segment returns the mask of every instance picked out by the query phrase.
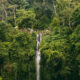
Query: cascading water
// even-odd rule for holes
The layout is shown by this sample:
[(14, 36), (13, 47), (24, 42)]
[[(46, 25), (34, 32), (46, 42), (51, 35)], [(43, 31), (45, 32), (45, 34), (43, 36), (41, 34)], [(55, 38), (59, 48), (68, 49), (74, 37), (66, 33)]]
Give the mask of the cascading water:
[(40, 50), (39, 46), (40, 48), (40, 43), (42, 39), (42, 33), (38, 34), (37, 35), (37, 44), (36, 57), (36, 80), (40, 80), (40, 60), (41, 58), (40, 54)]

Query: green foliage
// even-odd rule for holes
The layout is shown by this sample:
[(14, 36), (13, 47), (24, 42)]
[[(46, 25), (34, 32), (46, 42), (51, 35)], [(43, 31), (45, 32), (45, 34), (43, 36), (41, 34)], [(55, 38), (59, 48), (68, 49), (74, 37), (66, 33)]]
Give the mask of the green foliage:
[(54, 17), (52, 20), (51, 24), (50, 22), (50, 29), (53, 30), (53, 28), (60, 25), (60, 21), (59, 20), (57, 17)]
[(19, 27), (20, 28), (33, 28), (34, 26), (34, 22), (35, 24), (36, 18), (35, 20), (36, 14), (34, 12), (29, 10), (30, 11), (27, 11), (23, 9), (19, 10), (18, 10), (16, 14), (17, 14), (17, 19), (16, 20)]
[[(76, 53), (73, 55), (77, 57), (75, 57), (76, 59), (79, 55), (80, 51), (79, 47), (80, 49), (80, 39), (79, 41), (80, 37), (80, 32), (79, 28), (80, 30), (80, 25), (78, 25), (74, 30), (74, 31), (70, 37), (71, 41), (74, 46), (74, 48)], [(79, 60), (79, 59), (78, 58), (78, 60)]]
[(79, 28), (80, 30), (80, 25), (76, 26), (76, 28), (74, 30), (74, 31), (70, 37), (71, 37), (72, 44), (73, 43), (79, 42), (80, 36), (80, 32)]
[[(35, 65), (32, 64), (35, 64), (35, 57), (36, 41), (36, 37), (35, 33), (30, 34), (26, 32), (22, 32), (15, 29), (10, 25), (3, 22), (1, 22), (0, 25), (0, 33), (1, 31), (0, 35), (3, 37), (0, 37), (0, 77), (1, 75), (3, 79), (7, 80), (11, 80), (11, 79), (15, 80), (19, 79), (20, 80), (24, 79), (24, 80), (28, 79), (32, 78), (31, 79), (35, 80)], [(24, 76), (26, 75), (26, 78), (25, 77), (23, 79), (23, 75)], [(32, 74), (34, 76), (31, 76)], [(31, 77), (29, 78), (30, 75)]]
[(0, 77), (0, 80), (2, 80), (2, 77)]
[[(80, 62), (80, 58), (79, 57), (80, 57), (80, 25), (76, 26), (76, 28), (73, 30), (73, 33), (70, 35), (70, 39), (72, 44), (73, 53), (70, 54), (73, 62), (74, 61), (74, 64), (72, 63), (73, 66), (71, 66), (76, 69), (77, 73), (76, 74), (79, 76), (80, 76), (80, 67), (79, 66), (80, 66), (79, 62)], [(75, 64), (75, 65), (74, 64)], [(77, 74), (78, 73), (78, 74)]]
[[(37, 20), (35, 24), (35, 28), (34, 26), (35, 29), (43, 30), (47, 28), (48, 28), (50, 20), (49, 19), (47, 16), (41, 16), (43, 17), (39, 17), (41, 18)], [(45, 21), (45, 22), (44, 23), (44, 21)]]
[[(74, 74), (76, 73), (76, 74), (78, 77), (78, 74), (80, 74), (75, 72), (77, 71), (77, 69), (79, 70), (77, 63), (76, 63), (77, 61), (76, 60), (75, 57), (73, 57), (77, 55), (75, 54), (74, 53), (75, 50), (78, 50), (73, 48), (72, 42), (71, 44), (69, 36), (70, 35), (72, 31), (68, 28), (70, 27), (62, 27), (58, 26), (58, 27), (53, 28), (53, 33), (52, 31), (50, 35), (46, 35), (44, 36), (42, 41), (41, 44), (41, 49), (40, 47), (41, 53), (41, 58), (42, 56), (41, 63), (41, 72), (44, 74), (41, 74), (41, 79), (43, 80), (47, 79), (50, 80), (54, 80), (52, 79), (57, 80), (61, 79), (60, 80), (64, 79), (64, 80), (68, 79), (66, 80), (71, 80), (71, 79), (73, 80), (73, 77), (70, 77), (68, 76), (73, 75), (73, 72), (72, 74), (71, 70), (74, 71)], [(78, 79), (79, 77), (76, 78), (76, 76), (74, 76), (75, 79)], [(72, 64), (73, 59), (75, 62), (73, 63)], [(44, 76), (46, 75), (49, 77)], [(75, 55), (73, 56), (73, 53)], [(76, 69), (76, 71), (73, 70)], [(72, 67), (70, 66), (73, 65)]]
[(73, 28), (74, 27), (80, 24), (80, 18), (79, 20), (80, 16), (80, 3), (74, 10), (71, 18), (72, 24)]
[(11, 24), (14, 28), (15, 27), (15, 23), (14, 18), (15, 17), (11, 16), (7, 19), (7, 23)]
[(3, 41), (1, 42), (6, 41), (11, 41), (12, 39), (12, 35), (11, 34), (15, 33), (13, 27), (12, 29), (11, 25), (4, 22), (0, 22), (0, 41)]

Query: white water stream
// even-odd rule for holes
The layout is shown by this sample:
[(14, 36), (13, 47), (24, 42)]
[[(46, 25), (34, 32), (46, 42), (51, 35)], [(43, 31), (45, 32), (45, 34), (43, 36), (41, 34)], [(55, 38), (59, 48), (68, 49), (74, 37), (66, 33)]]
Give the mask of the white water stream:
[(40, 33), (41, 34), (37, 34), (37, 38), (36, 43), (37, 41), (37, 45), (36, 49), (37, 47), (36, 52), (36, 80), (40, 80), (40, 61), (41, 57), (40, 52), (40, 43), (42, 39), (42, 34)]

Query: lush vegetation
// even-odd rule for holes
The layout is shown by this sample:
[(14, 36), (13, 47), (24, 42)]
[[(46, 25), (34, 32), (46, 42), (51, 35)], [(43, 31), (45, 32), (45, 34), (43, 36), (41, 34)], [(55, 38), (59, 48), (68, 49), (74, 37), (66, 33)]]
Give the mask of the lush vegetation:
[(23, 32), (19, 30), (17, 30), (12, 27), (11, 26), (11, 25), (6, 24), (3, 22), (1, 22), (0, 25), (0, 77), (1, 75), (3, 79), (8, 80), (24, 80), (28, 79), (33, 80), (31, 79), (35, 80), (35, 57), (36, 41), (36, 37), (35, 33), (30, 33), (32, 34), (25, 32)]
[(40, 46), (41, 56), (41, 64), (40, 62), (41, 68), (41, 74), (40, 76), (41, 80), (80, 80), (80, 0), (0, 0), (0, 80), (36, 80), (35, 54), (36, 52), (36, 36), (37, 32), (43, 32), (43, 38)]

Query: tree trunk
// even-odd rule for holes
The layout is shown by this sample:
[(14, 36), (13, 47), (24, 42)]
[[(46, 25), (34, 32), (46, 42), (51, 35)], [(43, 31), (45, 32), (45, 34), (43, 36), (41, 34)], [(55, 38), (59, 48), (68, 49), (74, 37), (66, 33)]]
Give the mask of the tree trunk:
[(56, 8), (56, 0), (55, 1), (53, 0), (53, 6), (55, 17), (57, 15)]
[[(7, 9), (6, 11), (5, 6), (4, 2), (3, 4), (4, 0), (2, 0), (2, 4), (4, 15), (5, 18), (4, 19), (7, 19)], [(3, 20), (3, 18), (1, 19)], [(5, 3), (6, 3), (6, 2), (5, 1)]]
[(46, 1), (44, 0), (43, 1), (43, 5), (45, 5)]
[(5, 17), (7, 20), (7, 12), (5, 8), (4, 9)]
[(14, 18), (14, 22), (16, 28), (16, 8), (15, 5), (13, 10)]

